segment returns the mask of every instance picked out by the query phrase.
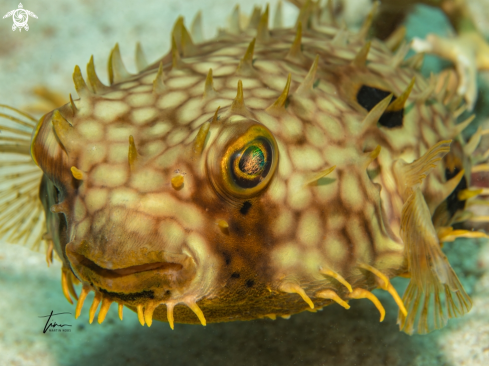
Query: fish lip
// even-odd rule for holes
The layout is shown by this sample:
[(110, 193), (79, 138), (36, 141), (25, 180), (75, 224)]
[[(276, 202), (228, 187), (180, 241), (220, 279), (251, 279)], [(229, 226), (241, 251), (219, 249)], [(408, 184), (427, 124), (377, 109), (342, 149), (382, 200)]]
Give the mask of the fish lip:
[(72, 261), (91, 270), (100, 276), (107, 278), (117, 278), (134, 275), (135, 274), (150, 271), (164, 271), (162, 272), (178, 271), (184, 268), (182, 264), (170, 262), (152, 262), (113, 269), (106, 268), (99, 265), (98, 264), (82, 254), (72, 252), (69, 258), (74, 260)]
[[(143, 251), (132, 251), (128, 252), (111, 254), (99, 249), (94, 249), (87, 240), (83, 240), (76, 242), (71, 242), (66, 245), (66, 255), (82, 256), (92, 263), (86, 263), (90, 266), (93, 266), (112, 271), (121, 270), (125, 270), (131, 267), (136, 267), (144, 265), (149, 265), (155, 263), (174, 263), (183, 264), (188, 260), (189, 256), (185, 254), (181, 254), (172, 252), (167, 252), (163, 250)], [(119, 260), (110, 257), (124, 258), (122, 262)], [(136, 270), (133, 272), (142, 272), (143, 270)], [(85, 261), (82, 257), (80, 260)]]
[(166, 255), (164, 252), (161, 257), (168, 260), (155, 261), (142, 256), (137, 259), (142, 261), (134, 265), (134, 261), (127, 266), (119, 265), (115, 268), (108, 268), (104, 265), (106, 261), (96, 261), (81, 250), (79, 245), (72, 243), (66, 245), (66, 254), (70, 262), (72, 270), (79, 279), (93, 287), (99, 288), (111, 293), (138, 293), (142, 291), (154, 291), (156, 296), (163, 294), (168, 290), (181, 289), (188, 285), (195, 276), (196, 271), (196, 267), (195, 263), (191, 257), (184, 254), (174, 254)]

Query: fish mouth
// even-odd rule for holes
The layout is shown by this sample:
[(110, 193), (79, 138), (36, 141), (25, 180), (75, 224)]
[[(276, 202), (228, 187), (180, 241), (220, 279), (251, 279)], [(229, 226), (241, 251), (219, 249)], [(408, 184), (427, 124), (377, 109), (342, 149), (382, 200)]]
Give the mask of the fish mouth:
[(162, 252), (157, 256), (160, 260), (154, 257), (142, 256), (136, 258), (127, 256), (131, 258), (130, 262), (114, 264), (99, 256), (82, 249), (87, 247), (69, 243), (66, 247), (66, 253), (73, 271), (78, 278), (91, 286), (108, 293), (126, 294), (145, 293), (152, 293), (154, 298), (166, 298), (168, 291), (185, 288), (196, 275), (196, 264), (190, 256), (183, 254), (170, 254)]
[(114, 279), (132, 275), (149, 271), (168, 272), (179, 272), (183, 267), (183, 265), (179, 263), (165, 262), (154, 262), (114, 269), (108, 269), (100, 266), (96, 263), (83, 255), (75, 253), (77, 264), (85, 267), (89, 269), (93, 272), (102, 277)]

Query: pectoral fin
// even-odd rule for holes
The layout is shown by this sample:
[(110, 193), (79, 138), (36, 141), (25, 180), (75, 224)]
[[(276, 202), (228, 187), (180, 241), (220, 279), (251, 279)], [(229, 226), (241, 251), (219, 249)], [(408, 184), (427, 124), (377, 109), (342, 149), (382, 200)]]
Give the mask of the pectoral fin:
[(431, 219), (430, 212), (419, 186), (416, 186), (404, 204), (402, 215), (401, 236), (405, 244), (405, 251), (408, 261), (409, 270), (411, 274), (411, 280), (402, 299), (408, 311), (407, 317), (399, 312), (398, 319), (400, 329), (408, 334), (418, 333), (424, 334), (447, 325), (448, 318), (459, 317), (470, 311), (472, 303), (440, 247), (439, 241)]

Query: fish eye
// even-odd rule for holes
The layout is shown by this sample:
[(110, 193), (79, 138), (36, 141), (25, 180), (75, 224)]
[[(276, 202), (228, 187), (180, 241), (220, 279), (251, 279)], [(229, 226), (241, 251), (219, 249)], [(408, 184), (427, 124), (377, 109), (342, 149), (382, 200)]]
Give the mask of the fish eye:
[(219, 192), (239, 198), (247, 198), (256, 195), (267, 186), (275, 171), (278, 161), (278, 149), (276, 141), (271, 132), (264, 125), (256, 123), (241, 123), (241, 126), (231, 126), (228, 131), (224, 131), (216, 143), (216, 148), (208, 159), (215, 161), (220, 159), (220, 164), (209, 164), (214, 185)]
[(232, 153), (229, 162), (230, 165), (229, 170), (233, 179), (235, 184), (242, 188), (251, 188), (255, 187), (266, 178), (270, 170), (273, 155), (270, 143), (265, 138), (257, 138), (242, 148)]

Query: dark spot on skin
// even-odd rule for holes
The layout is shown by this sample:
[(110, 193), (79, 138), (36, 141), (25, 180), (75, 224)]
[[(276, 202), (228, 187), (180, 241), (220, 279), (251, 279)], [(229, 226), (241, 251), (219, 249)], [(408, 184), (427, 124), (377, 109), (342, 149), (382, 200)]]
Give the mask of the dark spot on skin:
[[(362, 85), (356, 96), (357, 102), (364, 108), (368, 111), (372, 110), (378, 103), (388, 96), (391, 92), (384, 90), (372, 87), (366, 85)], [(404, 109), (400, 109), (402, 110), (385, 112), (380, 118), (378, 122), (380, 125), (389, 128), (400, 127), (403, 123)], [(391, 99), (391, 103), (396, 99), (395, 97)]]
[(101, 293), (109, 295), (109, 296), (118, 298), (124, 301), (135, 301), (141, 299), (154, 299), (154, 292), (150, 290), (148, 291), (144, 291), (136, 293), (132, 293), (126, 294), (127, 293), (110, 292), (104, 289), (100, 288), (98, 289)]
[[(461, 201), (458, 197), (458, 193), (462, 190), (467, 189), (467, 181), (464, 175), (457, 186), (450, 195), (446, 198), (447, 208), (452, 218), (458, 210), (463, 210), (465, 207), (465, 201)], [(456, 176), (460, 171), (459, 167), (455, 167), (453, 171), (448, 170), (450, 169), (445, 169), (445, 177), (447, 181), (452, 178)]]
[(225, 261), (226, 265), (229, 265), (231, 262), (231, 257), (228, 253), (224, 252), (221, 254), (223, 254)]
[(379, 102), (388, 96), (391, 92), (364, 85), (362, 85), (357, 94), (356, 98), (358, 103), (364, 108), (369, 111), (375, 107)]
[(240, 278), (240, 274), (236, 272), (234, 272), (233, 274), (232, 272), (231, 278), (236, 278), (234, 279)]
[(232, 222), (230, 223), (230, 227), (229, 229), (234, 233), (236, 237), (242, 237), (247, 234), (246, 233), (245, 228), (241, 225), (238, 224), (240, 223)]
[(396, 111), (386, 112), (381, 116), (378, 122), (381, 125), (385, 127), (390, 128), (399, 127), (403, 125), (403, 121), (404, 109), (403, 109)]
[(249, 288), (253, 287), (254, 285), (254, 281), (252, 280), (247, 280), (246, 282), (246, 286)]
[(168, 289), (165, 293), (166, 296), (170, 296), (171, 295), (171, 291), (169, 290)]
[(252, 206), (251, 202), (247, 201), (245, 201), (242, 206), (240, 210), (240, 213), (244, 215), (246, 215), (247, 214), (249, 210)]

